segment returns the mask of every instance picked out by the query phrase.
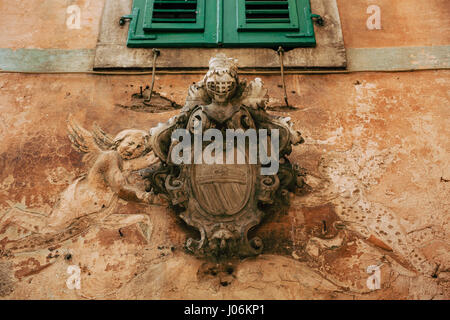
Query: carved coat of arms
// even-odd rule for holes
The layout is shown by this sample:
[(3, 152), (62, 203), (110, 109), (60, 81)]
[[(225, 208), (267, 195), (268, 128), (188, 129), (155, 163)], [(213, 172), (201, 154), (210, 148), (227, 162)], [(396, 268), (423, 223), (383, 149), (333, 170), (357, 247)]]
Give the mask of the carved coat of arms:
[[(273, 116), (265, 110), (268, 97), (262, 81), (258, 78), (248, 83), (239, 80), (235, 61), (223, 55), (219, 55), (211, 59), (209, 69), (203, 80), (190, 87), (185, 106), (177, 116), (151, 130), (151, 143), (154, 153), (161, 161), (155, 166), (142, 170), (141, 175), (148, 181), (147, 189), (166, 197), (170, 205), (186, 223), (199, 231), (200, 239), (188, 239), (186, 245), (187, 249), (197, 255), (222, 257), (258, 255), (264, 247), (262, 241), (258, 236), (248, 240), (248, 231), (259, 224), (270, 206), (288, 202), (289, 193), (302, 185), (302, 173), (297, 166), (291, 164), (286, 156), (292, 151), (292, 146), (303, 142), (300, 133), (292, 128), (289, 118)], [(231, 131), (236, 135), (231, 144), (228, 138)], [(239, 133), (245, 144), (237, 145)], [(180, 145), (189, 146), (180, 153)], [(219, 141), (219, 137), (227, 137), (227, 141)], [(186, 133), (176, 135), (180, 130)], [(276, 167), (271, 172), (269, 167)], [(178, 161), (180, 157), (185, 161)]]

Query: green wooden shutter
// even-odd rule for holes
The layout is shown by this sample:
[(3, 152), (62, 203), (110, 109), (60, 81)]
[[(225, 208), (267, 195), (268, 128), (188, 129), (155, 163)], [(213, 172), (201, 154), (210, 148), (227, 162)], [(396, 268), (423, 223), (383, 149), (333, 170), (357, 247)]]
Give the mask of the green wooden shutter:
[(131, 19), (127, 45), (131, 47), (215, 47), (219, 46), (228, 47), (299, 47), (316, 45), (309, 0), (133, 0), (133, 13), (127, 17)]
[(224, 24), (225, 30), (224, 34), (225, 36), (224, 42), (229, 46), (267, 47), (271, 47), (275, 48), (279, 46), (288, 47), (296, 47), (313, 46), (316, 44), (309, 0), (235, 0), (229, 1), (225, 0), (225, 20), (234, 15), (238, 18), (232, 23)]
[(133, 11), (129, 18), (131, 18), (127, 43), (128, 47), (169, 47), (192, 46), (215, 46), (217, 37), (216, 28), (216, 8), (215, 1), (207, 0), (133, 0)]

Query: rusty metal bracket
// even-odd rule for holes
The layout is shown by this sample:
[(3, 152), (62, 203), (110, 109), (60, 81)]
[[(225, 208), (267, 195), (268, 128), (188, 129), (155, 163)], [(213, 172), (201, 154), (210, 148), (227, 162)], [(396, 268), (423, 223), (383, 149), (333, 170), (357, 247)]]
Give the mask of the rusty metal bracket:
[(152, 49), (153, 55), (152, 74), (152, 80), (150, 89), (150, 93), (149, 98), (143, 101), (144, 104), (146, 105), (150, 105), (150, 102), (152, 98), (154, 85), (155, 81), (156, 67), (156, 61), (158, 57), (160, 54), (160, 50), (155, 48)]
[(316, 24), (320, 26), (324, 26), (325, 22), (322, 16), (321, 16), (317, 14), (311, 14), (311, 18)]
[(122, 16), (119, 21), (119, 25), (121, 26), (125, 25), (126, 21), (128, 20), (132, 20), (134, 16), (132, 15), (125, 15), (127, 16)]
[(284, 49), (280, 46), (277, 51), (278, 54), (280, 58), (280, 67), (282, 83), (284, 94), (284, 100), (286, 104), (286, 107), (290, 108), (288, 100), (286, 87), (285, 83), (284, 72), (284, 64), (283, 60), (284, 56)]

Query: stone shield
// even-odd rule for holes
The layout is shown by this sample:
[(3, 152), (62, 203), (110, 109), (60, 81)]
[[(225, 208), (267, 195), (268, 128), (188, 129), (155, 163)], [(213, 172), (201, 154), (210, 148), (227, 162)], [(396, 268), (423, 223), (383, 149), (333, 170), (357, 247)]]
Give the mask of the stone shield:
[(191, 182), (193, 194), (199, 204), (205, 213), (212, 216), (219, 217), (233, 216), (242, 211), (248, 202), (254, 186), (254, 172), (251, 165), (245, 164), (235, 164), (231, 165), (223, 164), (198, 164), (191, 167)]

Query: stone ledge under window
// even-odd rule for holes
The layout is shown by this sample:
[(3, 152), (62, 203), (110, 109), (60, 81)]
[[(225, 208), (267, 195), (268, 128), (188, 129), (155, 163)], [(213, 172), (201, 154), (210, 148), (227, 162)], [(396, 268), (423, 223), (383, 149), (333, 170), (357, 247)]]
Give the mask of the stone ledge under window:
[[(121, 16), (131, 13), (132, 0), (106, 0), (102, 18), (100, 33), (96, 49), (94, 64), (94, 70), (111, 69), (146, 69), (152, 67), (152, 50), (147, 48), (130, 48), (126, 46), (128, 30), (128, 23), (124, 26), (119, 26), (118, 22)], [(284, 58), (284, 64), (286, 68), (299, 69), (339, 69), (346, 68), (347, 62), (340, 21), (336, 0), (311, 0), (311, 8), (313, 13), (321, 15), (325, 21), (325, 26), (314, 25), (315, 29), (317, 46), (312, 48), (297, 48), (286, 52)], [(158, 48), (162, 51), (157, 61), (157, 69), (202, 69), (207, 67), (209, 59), (219, 51), (237, 59), (240, 69), (279, 69), (279, 59), (275, 50), (264, 48)]]

